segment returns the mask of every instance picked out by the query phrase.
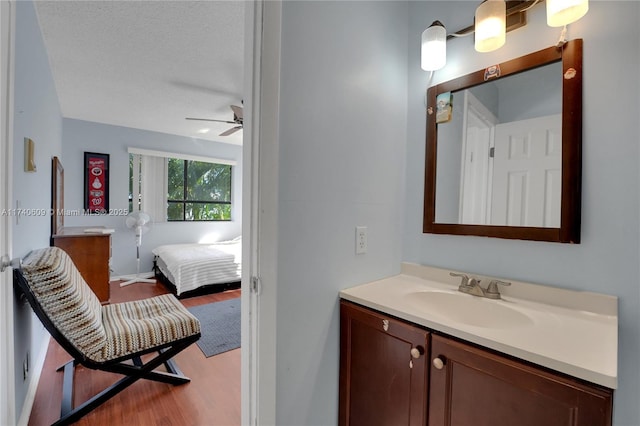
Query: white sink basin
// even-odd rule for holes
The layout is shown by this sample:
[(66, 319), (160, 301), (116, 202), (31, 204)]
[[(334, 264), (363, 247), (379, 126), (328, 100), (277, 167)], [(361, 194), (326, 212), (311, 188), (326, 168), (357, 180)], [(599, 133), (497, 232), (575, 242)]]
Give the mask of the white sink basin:
[[(403, 263), (404, 273), (340, 291), (340, 298), (390, 315), (433, 331), (442, 333), (610, 388), (617, 388), (618, 362), (618, 297), (515, 281), (505, 292), (505, 300), (492, 300), (458, 292), (458, 282), (450, 279), (448, 270)], [(486, 283), (490, 277), (482, 277)]]
[(502, 329), (532, 326), (534, 323), (532, 319), (524, 313), (507, 305), (508, 302), (488, 299), (461, 293), (453, 293), (433, 291), (422, 291), (406, 294), (407, 302), (415, 308), (456, 322), (478, 327), (489, 328), (498, 328)]

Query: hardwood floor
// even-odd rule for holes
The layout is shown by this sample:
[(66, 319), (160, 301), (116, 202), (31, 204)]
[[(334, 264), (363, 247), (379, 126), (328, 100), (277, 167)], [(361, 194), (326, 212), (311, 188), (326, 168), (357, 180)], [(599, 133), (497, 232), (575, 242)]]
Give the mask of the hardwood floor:
[[(207, 359), (195, 343), (175, 357), (177, 365), (192, 380), (188, 384), (176, 386), (145, 380), (138, 381), (74, 424), (91, 426), (144, 425), (182, 426), (187, 425), (239, 425), (241, 417), (240, 410), (240, 348)], [(62, 393), (62, 372), (56, 372), (57, 368), (72, 358), (52, 339), (49, 346), (43, 370), (29, 421), (30, 426), (50, 425), (59, 418)], [(120, 375), (87, 369), (81, 366), (76, 369), (74, 385), (74, 404), (79, 404), (119, 379)], [(169, 292), (160, 284), (139, 283), (122, 288), (115, 281), (111, 286), (111, 303), (145, 298)], [(239, 289), (180, 300), (187, 307), (239, 297), (241, 293)]]

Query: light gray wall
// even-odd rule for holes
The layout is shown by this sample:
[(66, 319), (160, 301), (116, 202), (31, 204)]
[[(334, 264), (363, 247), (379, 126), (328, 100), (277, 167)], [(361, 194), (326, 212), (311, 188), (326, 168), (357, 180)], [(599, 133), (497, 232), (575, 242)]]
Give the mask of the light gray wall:
[[(339, 334), (338, 293), (341, 289), (399, 272), (401, 247), (407, 92), (407, 2), (290, 2), (282, 3), (282, 40), (280, 108), (279, 199), (277, 318), (277, 348), (276, 425), (331, 425), (337, 422)], [(355, 229), (357, 225), (368, 226), (368, 254), (355, 255)]]
[(562, 113), (562, 87), (563, 79), (561, 62), (556, 62), (539, 68), (507, 77), (494, 82), (498, 88), (499, 98), (499, 111), (497, 116), (500, 123), (516, 121)]
[[(420, 70), (418, 51), (421, 32), (435, 19), (441, 20), (451, 32), (471, 24), (477, 2), (410, 2), (409, 47), (409, 60), (408, 129), (405, 222), (402, 260), (423, 264), (619, 296), (619, 387), (614, 396), (614, 423), (620, 426), (640, 425), (638, 397), (640, 393), (640, 371), (637, 366), (640, 355), (639, 227), (639, 157), (638, 142), (640, 109), (638, 76), (640, 72), (639, 32), (640, 2), (592, 1), (587, 15), (568, 29), (568, 38), (584, 38), (584, 71), (582, 242), (578, 245), (520, 241), (473, 237), (422, 234), (422, 211), (424, 140), (425, 131), (423, 97), (428, 75)], [(561, 30), (545, 26), (545, 8), (543, 4), (530, 10), (528, 26), (508, 33), (505, 47), (486, 55), (474, 52), (472, 37), (448, 41), (448, 65), (442, 70), (435, 73), (434, 84), (515, 57), (554, 45), (558, 39)], [(607, 22), (615, 26), (602, 25)]]
[[(65, 210), (78, 211), (84, 209), (83, 196), (83, 184), (84, 180), (83, 167), (84, 152), (96, 152), (110, 155), (110, 202), (109, 207), (113, 210), (128, 210), (129, 178), (129, 156), (127, 148), (132, 147), (169, 152), (204, 156), (237, 161), (237, 166), (232, 167), (232, 222), (154, 223), (149, 232), (143, 235), (140, 272), (151, 272), (153, 256), (151, 250), (158, 245), (165, 244), (198, 242), (203, 236), (208, 236), (210, 241), (221, 241), (241, 235), (242, 187), (242, 146), (233, 145), (110, 125), (71, 119), (63, 119), (63, 148), (62, 161), (65, 172)], [(65, 226), (103, 226), (117, 230), (112, 235), (112, 268), (114, 276), (136, 273), (136, 263), (135, 234), (125, 226), (125, 215), (107, 215), (65, 216)]]
[[(13, 171), (13, 187), (14, 205), (18, 199), (22, 208), (29, 212), (15, 218), (12, 228), (13, 236), (12, 247), (14, 256), (24, 257), (31, 249), (49, 246), (51, 193), (51, 156), (60, 155), (62, 139), (62, 118), (48, 60), (32, 2), (15, 2), (16, 7), (14, 120)], [(31, 378), (23, 381), (22, 364), (28, 351), (32, 366), (47, 347), (41, 344), (47, 334), (28, 306), (23, 304), (16, 298), (14, 302), (14, 325), (16, 396), (16, 414), (20, 415)], [(24, 137), (31, 138), (35, 143), (35, 161), (38, 171), (30, 174), (24, 171)]]
[[(490, 82), (469, 88), (469, 91), (499, 120), (500, 118), (500, 94), (498, 88), (495, 84), (495, 82)], [(459, 109), (464, 107), (463, 106), (462, 92), (460, 95), (454, 97), (455, 106)]]

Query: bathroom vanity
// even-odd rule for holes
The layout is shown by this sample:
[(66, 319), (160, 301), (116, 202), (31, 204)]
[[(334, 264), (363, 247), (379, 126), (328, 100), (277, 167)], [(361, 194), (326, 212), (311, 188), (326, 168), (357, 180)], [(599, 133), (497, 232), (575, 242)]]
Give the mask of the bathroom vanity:
[[(499, 301), (458, 292), (459, 279), (449, 276), (449, 271), (404, 263), (401, 275), (341, 291), (341, 336), (339, 425), (346, 425), (532, 425), (611, 425), (613, 391), (617, 386), (617, 298), (609, 296), (517, 282), (501, 289), (502, 297)], [(486, 288), (488, 277), (478, 277)]]

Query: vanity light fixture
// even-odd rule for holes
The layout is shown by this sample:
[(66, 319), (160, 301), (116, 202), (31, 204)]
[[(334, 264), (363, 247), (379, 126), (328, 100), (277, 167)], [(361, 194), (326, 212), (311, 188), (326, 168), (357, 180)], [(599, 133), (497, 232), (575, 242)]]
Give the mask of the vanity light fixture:
[(479, 52), (489, 52), (497, 49), (503, 46), (506, 40), (506, 4), (504, 0), (484, 0), (476, 10), (475, 15), (475, 50)]
[(436, 20), (422, 33), (421, 62), (422, 69), (426, 71), (434, 71), (443, 68), (446, 63), (446, 30), (444, 26), (440, 21)]
[(552, 27), (562, 27), (576, 21), (582, 17), (587, 13), (589, 7), (588, 0), (546, 0), (547, 24)]
[[(576, 21), (586, 14), (588, 10), (588, 0), (485, 0), (477, 8), (475, 14), (475, 24), (447, 35), (444, 26), (439, 21), (435, 21), (422, 34), (421, 66), (425, 71), (434, 71), (444, 67), (446, 60), (446, 40), (456, 37), (464, 37), (475, 33), (475, 50), (479, 52), (489, 52), (497, 49), (506, 43), (506, 32), (526, 25), (526, 11), (540, 3), (546, 1), (547, 24), (552, 27), (565, 27), (558, 43), (559, 45), (563, 44), (567, 25)], [(440, 41), (443, 36), (445, 41)]]

